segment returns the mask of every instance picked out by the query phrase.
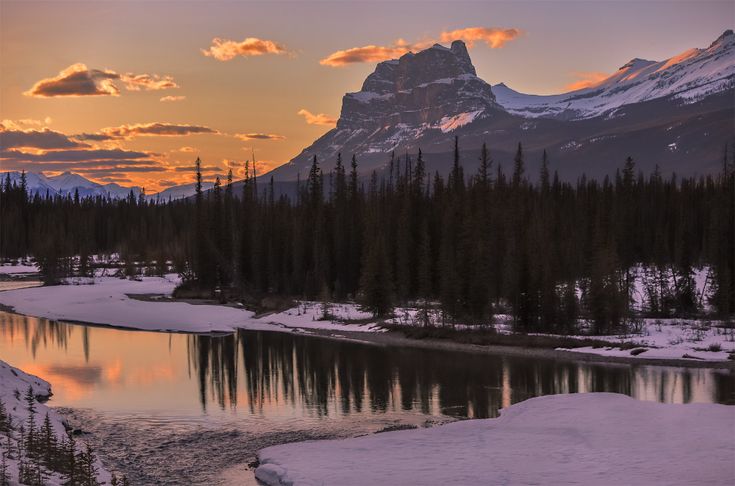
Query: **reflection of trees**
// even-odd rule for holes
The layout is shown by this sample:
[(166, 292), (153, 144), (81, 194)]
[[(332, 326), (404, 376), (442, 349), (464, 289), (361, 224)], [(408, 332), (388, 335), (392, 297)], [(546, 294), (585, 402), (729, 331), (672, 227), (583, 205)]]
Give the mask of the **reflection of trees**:
[[(211, 397), (221, 407), (237, 405), (238, 367), (242, 365), (243, 391), (249, 412), (259, 414), (269, 407), (286, 405), (317, 416), (369, 412), (380, 413), (392, 410), (413, 410), (423, 413), (482, 418), (496, 416), (505, 399), (514, 403), (536, 396), (563, 393), (590, 392), (617, 392), (640, 398), (664, 401), (692, 401), (694, 394), (693, 389), (706, 389), (713, 384), (708, 371), (640, 366), (590, 364), (542, 359), (524, 359), (488, 355), (374, 346), (281, 333), (243, 331), (224, 337), (190, 336), (190, 365), (197, 371), (202, 407)], [(728, 389), (727, 380), (718, 380), (718, 389)]]
[(715, 393), (714, 400), (720, 403), (731, 405), (735, 405), (735, 374), (731, 369), (730, 371), (718, 370), (713, 373), (714, 377), (715, 387), (714, 385)]
[[(243, 331), (223, 336), (187, 335), (188, 365), (198, 384), (199, 399), (203, 408), (213, 402), (221, 408), (244, 406), (253, 414), (266, 413), (268, 408), (283, 407), (314, 416), (406, 410), (426, 414), (444, 414), (461, 417), (492, 417), (504, 405), (546, 394), (607, 391), (627, 394), (639, 399), (671, 402), (712, 401), (735, 405), (735, 382), (732, 371), (644, 365), (611, 365), (526, 358), (420, 349), (375, 346), (282, 333)], [(115, 343), (114, 339), (94, 339), (94, 328), (0, 312), (0, 348), (12, 346), (25, 347), (34, 358), (48, 348), (73, 349), (72, 333), (77, 332), (86, 357), (94, 344), (102, 352)], [(135, 341), (136, 334), (130, 333), (130, 346), (113, 350), (135, 356), (141, 352)], [(178, 342), (169, 340), (169, 349)]]
[(67, 349), (69, 340), (73, 332), (74, 326), (67, 324), (40, 318), (29, 317), (22, 315), (0, 311), (0, 334), (4, 341), (13, 341), (16, 339), (22, 338), (26, 345), (31, 351), (32, 356), (35, 358), (39, 346), (46, 347), (50, 345), (56, 346), (61, 349)]
[(227, 403), (235, 408), (237, 404), (237, 354), (238, 338), (236, 334), (222, 336), (200, 335), (190, 335), (187, 344), (189, 363), (197, 373), (201, 407), (205, 410), (210, 396), (223, 409)]

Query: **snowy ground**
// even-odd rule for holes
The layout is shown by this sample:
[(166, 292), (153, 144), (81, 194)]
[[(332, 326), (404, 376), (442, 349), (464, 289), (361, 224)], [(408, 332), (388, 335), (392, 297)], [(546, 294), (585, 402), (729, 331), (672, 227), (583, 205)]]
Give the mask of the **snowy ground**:
[(0, 274), (16, 276), (33, 273), (38, 273), (39, 269), (36, 264), (29, 261), (19, 261), (12, 263), (4, 263), (0, 264)]
[[(0, 398), (9, 414), (16, 429), (27, 420), (29, 413), (24, 399), (24, 395), (30, 386), (36, 396), (47, 397), (51, 395), (51, 387), (49, 383), (42, 379), (24, 372), (0, 360)], [(44, 404), (36, 402), (36, 417), (37, 425), (41, 425), (47, 413), (57, 438), (66, 434), (62, 419), (55, 411)], [(18, 473), (18, 464), (17, 455), (11, 458), (6, 458), (11, 479), (11, 484), (16, 484)], [(99, 482), (110, 481), (110, 476), (98, 459), (97, 466), (99, 472), (98, 477)], [(0, 431), (0, 452), (7, 452), (8, 436)], [(51, 475), (45, 484), (54, 485), (59, 485), (63, 483), (63, 479), (58, 475)], [(17, 451), (17, 439), (9, 439)]]
[(394, 484), (409, 485), (432, 484), (627, 484), (648, 485), (735, 484), (735, 407), (715, 404), (672, 405), (638, 401), (623, 395), (597, 393), (538, 397), (516, 404), (502, 411), (498, 419), (468, 420), (432, 428), (391, 432), (343, 440), (301, 442), (270, 447), (260, 451), (256, 478), (270, 486), (285, 485), (347, 484), (356, 485)]
[(721, 321), (712, 321), (677, 319), (642, 319), (640, 333), (608, 336), (594, 336), (594, 339), (606, 341), (612, 344), (633, 343), (640, 347), (624, 350), (614, 346), (601, 348), (585, 347), (574, 348), (567, 351), (594, 354), (603, 356), (634, 357), (645, 359), (693, 359), (713, 361), (728, 360), (735, 351), (735, 328), (726, 326)]
[(324, 309), (320, 303), (302, 302), (296, 307), (287, 311), (255, 318), (253, 312), (235, 307), (170, 301), (166, 297), (170, 296), (179, 281), (177, 275), (172, 274), (164, 277), (144, 277), (134, 280), (111, 277), (80, 278), (70, 279), (68, 285), (37, 287), (0, 292), (0, 304), (11, 307), (18, 313), (55, 320), (75, 321), (146, 330), (196, 332), (230, 332), (238, 328), (257, 330), (299, 330), (306, 332), (311, 329), (326, 329), (334, 331), (373, 331), (377, 328), (373, 325), (342, 323), (343, 319), (361, 319), (368, 317), (353, 305), (343, 304), (330, 305), (327, 310), (329, 318), (323, 319)]

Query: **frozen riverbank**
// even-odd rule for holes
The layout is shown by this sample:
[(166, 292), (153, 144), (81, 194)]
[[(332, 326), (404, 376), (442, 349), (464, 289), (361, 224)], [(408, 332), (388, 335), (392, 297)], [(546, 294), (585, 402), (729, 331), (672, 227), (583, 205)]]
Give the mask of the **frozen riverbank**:
[(391, 432), (344, 440), (314, 441), (274, 446), (260, 451), (256, 478), (270, 486), (310, 484), (642, 484), (688, 485), (693, 484), (732, 484), (735, 479), (735, 464), (731, 461), (735, 454), (735, 407), (709, 404), (672, 405), (638, 401), (622, 395), (599, 393), (539, 397), (516, 404), (504, 410), (500, 418), (464, 421), (432, 428)]
[[(380, 324), (353, 304), (330, 304), (325, 306), (318, 302), (298, 302), (295, 307), (284, 311), (258, 316), (242, 307), (174, 300), (170, 297), (180, 280), (174, 274), (163, 277), (143, 277), (137, 280), (103, 277), (69, 280), (68, 285), (50, 286), (0, 291), (0, 305), (22, 314), (45, 318), (145, 330), (206, 333), (211, 332), (231, 332), (237, 329), (314, 333), (340, 339), (358, 339), (390, 345), (390, 336), (377, 337), (377, 333), (384, 334)], [(593, 336), (600, 344), (594, 347), (580, 342), (579, 346), (558, 348), (558, 356), (584, 358), (592, 356), (613, 361), (671, 362), (732, 364), (730, 357), (735, 351), (735, 331), (718, 321), (643, 319), (639, 333), (611, 336)], [(398, 309), (392, 323), (405, 324), (416, 309)], [(498, 315), (499, 323), (495, 326), (499, 334), (510, 334), (508, 320)], [(521, 344), (522, 353), (553, 352), (554, 345), (526, 351)], [(440, 342), (410, 340), (419, 345), (445, 346)], [(395, 333), (390, 333), (398, 344), (407, 344)], [(477, 329), (467, 326), (453, 326), (456, 331)], [(570, 337), (556, 336), (567, 341)], [(467, 345), (467, 350), (478, 347)]]
[(0, 304), (18, 313), (43, 318), (104, 325), (144, 330), (206, 333), (211, 332), (231, 332), (238, 329), (284, 331), (319, 329), (334, 331), (379, 331), (375, 324), (345, 324), (343, 320), (364, 319), (368, 315), (357, 310), (354, 306), (336, 304), (329, 307), (328, 317), (324, 318), (324, 311), (319, 303), (305, 302), (287, 311), (256, 317), (254, 313), (241, 307), (193, 303), (171, 300), (170, 296), (180, 281), (176, 275), (172, 274), (164, 277), (145, 277), (135, 280), (107, 277), (69, 279), (67, 285), (48, 286), (0, 291)]
[[(22, 425), (27, 427), (30, 413), (26, 395), (29, 388), (36, 399), (33, 403), (34, 409), (34, 424), (38, 433), (43, 436), (42, 425), (47, 415), (49, 419), (51, 433), (55, 436), (57, 441), (65, 437), (67, 433), (61, 416), (55, 411), (39, 400), (47, 399), (51, 394), (51, 385), (46, 381), (0, 361), (0, 401), (6, 414), (0, 427), (0, 453), (6, 465), (10, 484), (17, 484), (20, 466), (19, 444)], [(97, 479), (101, 484), (105, 484), (111, 480), (110, 472), (106, 471), (99, 459), (95, 458), (95, 466), (98, 472)], [(48, 479), (43, 484), (54, 485), (64, 484), (65, 478), (60, 474), (47, 470), (43, 470)], [(9, 430), (5, 430), (5, 419), (10, 424)], [(77, 449), (81, 451), (81, 444), (77, 444)]]

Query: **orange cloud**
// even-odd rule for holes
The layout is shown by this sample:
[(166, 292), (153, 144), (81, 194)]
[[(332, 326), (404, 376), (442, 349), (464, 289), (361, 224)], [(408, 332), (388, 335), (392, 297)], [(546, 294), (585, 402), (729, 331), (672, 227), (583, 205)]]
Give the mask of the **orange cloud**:
[(126, 89), (133, 91), (148, 90), (161, 90), (175, 88), (179, 87), (174, 81), (171, 76), (164, 76), (145, 74), (136, 75), (131, 73), (128, 73), (120, 75), (120, 79), (125, 83)]
[(34, 84), (34, 86), (23, 94), (27, 96), (47, 98), (51, 97), (112, 96), (119, 96), (120, 90), (114, 81), (122, 81), (126, 89), (131, 91), (150, 90), (161, 90), (179, 87), (170, 76), (161, 76), (154, 74), (119, 74), (114, 71), (109, 70), (89, 69), (85, 64), (76, 63), (63, 70), (55, 77), (44, 79)]
[(407, 53), (410, 49), (406, 46), (397, 45), (389, 46), (384, 46), (368, 45), (365, 46), (336, 51), (320, 61), (321, 65), (333, 67), (339, 67), (354, 63), (377, 62), (397, 58)]
[(57, 76), (39, 81), (23, 95), (37, 97), (48, 97), (69, 96), (73, 97), (84, 96), (119, 96), (119, 89), (114, 85), (113, 80), (119, 79), (119, 75), (113, 71), (89, 69), (83, 63), (76, 63), (61, 71)]
[(596, 86), (609, 77), (609, 74), (601, 72), (576, 72), (572, 74), (579, 79), (578, 80), (568, 84), (563, 88), (567, 91), (573, 91)]
[(220, 133), (210, 127), (185, 124), (176, 124), (155, 122), (157, 123), (122, 125), (118, 127), (108, 127), (101, 130), (102, 135), (112, 138), (130, 138), (138, 136), (184, 136), (194, 134), (216, 134)]
[(489, 48), (502, 48), (505, 44), (521, 35), (521, 31), (515, 28), (507, 29), (480, 27), (471, 27), (449, 31), (441, 32), (440, 38), (441, 42), (450, 42), (456, 40), (461, 40), (465, 42), (469, 48), (473, 47), (476, 41), (484, 42)]
[(13, 148), (31, 148), (45, 150), (77, 148), (89, 147), (89, 145), (72, 139), (65, 134), (45, 128), (41, 130), (29, 129), (22, 129), (12, 125), (6, 126), (5, 121), (0, 124), (0, 149), (3, 151)]
[(273, 41), (269, 40), (265, 40), (253, 37), (250, 37), (240, 42), (218, 38), (214, 38), (209, 49), (201, 49), (202, 54), (208, 57), (212, 57), (220, 61), (228, 61), (240, 56), (244, 57), (261, 56), (267, 54), (284, 54), (288, 52), (284, 46)]
[(300, 109), (297, 114), (304, 117), (307, 124), (314, 125), (335, 126), (337, 122), (337, 119), (326, 114), (322, 113), (314, 114), (309, 111), (305, 109)]
[(52, 119), (50, 117), (46, 117), (44, 120), (30, 119), (21, 119), (17, 120), (3, 119), (0, 123), (0, 129), (7, 129), (22, 130), (26, 127), (43, 127), (52, 123)]
[(336, 51), (320, 61), (322, 65), (333, 67), (341, 67), (353, 63), (376, 62), (397, 58), (409, 52), (424, 49), (437, 42), (450, 42), (454, 40), (464, 40), (468, 47), (473, 47), (475, 42), (482, 41), (492, 48), (499, 48), (504, 46), (507, 42), (516, 38), (523, 33), (518, 29), (506, 29), (482, 27), (473, 27), (442, 32), (437, 39), (427, 38), (413, 43), (409, 43), (403, 39), (398, 39), (388, 46), (369, 45)]
[(244, 141), (257, 140), (272, 140), (276, 141), (285, 140), (286, 136), (276, 134), (258, 133), (248, 133), (244, 134), (235, 134), (234, 136), (239, 139)]
[(186, 96), (165, 96), (159, 99), (159, 101), (164, 102), (172, 102), (181, 101), (186, 99)]
[(187, 146), (183, 146), (176, 150), (179, 152), (188, 153), (192, 153), (197, 151), (197, 149), (193, 147)]

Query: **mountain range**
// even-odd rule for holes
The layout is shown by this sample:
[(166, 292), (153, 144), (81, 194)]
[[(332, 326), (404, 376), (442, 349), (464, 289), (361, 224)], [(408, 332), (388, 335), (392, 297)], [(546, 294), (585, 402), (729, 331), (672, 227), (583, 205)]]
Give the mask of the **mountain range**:
[[(99, 196), (108, 197), (114, 199), (125, 198), (132, 194), (137, 199), (143, 190), (138, 186), (126, 187), (115, 183), (101, 184), (92, 181), (80, 175), (68, 171), (55, 176), (46, 176), (42, 173), (26, 172), (26, 185), (30, 194), (57, 196), (56, 195), (64, 196), (77, 194), (81, 197), (92, 197)], [(195, 183), (189, 183), (170, 187), (158, 193), (146, 195), (147, 200), (158, 200), (178, 199), (191, 196), (195, 193)], [(21, 172), (14, 171), (6, 173), (0, 173), (0, 182), (4, 183), (9, 173), (11, 184), (21, 185)], [(202, 186), (206, 190), (213, 188), (213, 182), (203, 182)]]
[(496, 162), (509, 167), (518, 142), (524, 145), (528, 170), (538, 167), (542, 151), (547, 150), (554, 168), (562, 178), (572, 180), (583, 174), (598, 177), (613, 174), (628, 156), (632, 156), (641, 170), (648, 172), (658, 166), (663, 173), (676, 173), (688, 176), (714, 173), (720, 169), (724, 145), (733, 141), (735, 130), (735, 35), (728, 29), (707, 48), (688, 50), (665, 61), (650, 61), (636, 58), (624, 64), (618, 71), (594, 86), (558, 95), (543, 96), (520, 93), (503, 84), (492, 86), (478, 77), (463, 41), (454, 41), (449, 48), (438, 44), (422, 51), (379, 63), (358, 92), (344, 94), (340, 116), (335, 128), (326, 133), (289, 162), (269, 173), (277, 180), (293, 180), (308, 173), (312, 158), (315, 154), (324, 170), (330, 170), (339, 152), (346, 157), (356, 154), (363, 172), (384, 169), (392, 152), (400, 156), (422, 149), (429, 169), (445, 173), (449, 168), (454, 137), (459, 136), (464, 166), (476, 167), (480, 145), (487, 143)]

